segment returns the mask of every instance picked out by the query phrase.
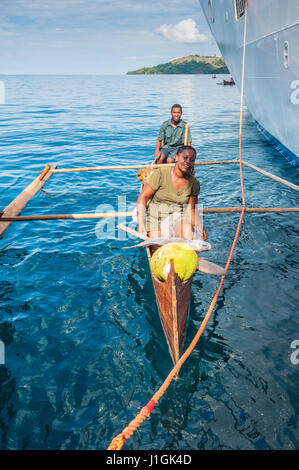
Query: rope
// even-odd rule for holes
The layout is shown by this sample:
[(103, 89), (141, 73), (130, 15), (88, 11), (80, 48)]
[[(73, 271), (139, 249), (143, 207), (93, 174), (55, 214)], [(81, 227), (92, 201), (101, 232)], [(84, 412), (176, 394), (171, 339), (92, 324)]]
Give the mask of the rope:
[[(201, 325), (195, 336), (189, 346), (169, 374), (159, 389), (148, 403), (121, 433), (113, 439), (107, 450), (120, 450), (123, 446), (125, 442), (133, 433), (151, 412), (155, 405), (165, 392), (173, 379), (178, 373), (182, 365), (192, 352), (196, 345), (212, 313), (222, 288), (223, 283), (226, 275), (222, 275), (221, 279), (215, 294), (207, 312)], [(240, 180), (242, 195), (242, 210), (234, 238), (226, 264), (225, 269), (227, 271), (229, 267), (239, 235), (243, 218), (245, 213), (246, 207), (242, 168), (242, 127), (243, 105), (245, 61), (246, 36), (247, 14), (248, 0), (245, 0), (244, 34), (243, 47), (242, 72), (241, 93), (240, 116), (239, 146), (240, 164)]]

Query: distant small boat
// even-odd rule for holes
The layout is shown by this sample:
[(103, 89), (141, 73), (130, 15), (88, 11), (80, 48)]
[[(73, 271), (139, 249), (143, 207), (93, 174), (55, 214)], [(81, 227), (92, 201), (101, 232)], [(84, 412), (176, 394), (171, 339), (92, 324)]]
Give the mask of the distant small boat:
[(231, 78), (228, 82), (228, 80), (222, 80), (224, 81), (219, 83), (218, 81), (217, 85), (224, 85), (222, 86), (229, 85), (235, 85), (235, 82), (231, 76)]
[(215, 73), (214, 76), (213, 74), (211, 78), (215, 79), (216, 77)]
[(231, 76), (231, 79), (229, 81), (225, 80), (223, 80), (223, 85), (235, 85), (235, 82)]

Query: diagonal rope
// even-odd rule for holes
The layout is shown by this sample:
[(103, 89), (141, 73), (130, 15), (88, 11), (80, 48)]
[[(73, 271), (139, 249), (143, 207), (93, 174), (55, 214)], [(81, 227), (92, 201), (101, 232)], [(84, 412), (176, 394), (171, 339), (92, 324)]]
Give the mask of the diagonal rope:
[[(163, 395), (173, 379), (178, 373), (182, 365), (192, 352), (205, 328), (214, 308), (222, 288), (224, 280), (226, 275), (223, 275), (219, 283), (218, 287), (211, 303), (199, 329), (189, 346), (169, 374), (159, 389), (147, 404), (120, 434), (113, 439), (109, 445), (108, 450), (121, 450), (125, 442), (134, 432), (151, 412), (158, 401)], [(247, 16), (248, 0), (245, 0), (244, 32), (243, 47), (242, 72), (241, 93), (240, 116), (239, 143), (240, 169), (240, 180), (242, 195), (242, 210), (228, 258), (226, 263), (225, 270), (227, 271), (229, 267), (239, 235), (246, 207), (242, 168), (242, 130), (243, 114), (244, 98), (243, 100), (244, 90), (245, 62), (247, 21)]]

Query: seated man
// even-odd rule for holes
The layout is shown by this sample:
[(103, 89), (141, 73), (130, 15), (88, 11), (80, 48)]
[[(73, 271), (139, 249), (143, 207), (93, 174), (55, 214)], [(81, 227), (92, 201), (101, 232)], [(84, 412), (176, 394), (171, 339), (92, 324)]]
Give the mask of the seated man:
[(191, 135), (189, 127), (187, 136), (185, 136), (187, 123), (181, 119), (182, 113), (183, 113), (181, 105), (177, 104), (174, 104), (171, 109), (171, 119), (164, 122), (161, 126), (158, 138), (156, 144), (155, 154), (156, 163), (173, 163), (178, 149), (183, 145), (191, 145)]

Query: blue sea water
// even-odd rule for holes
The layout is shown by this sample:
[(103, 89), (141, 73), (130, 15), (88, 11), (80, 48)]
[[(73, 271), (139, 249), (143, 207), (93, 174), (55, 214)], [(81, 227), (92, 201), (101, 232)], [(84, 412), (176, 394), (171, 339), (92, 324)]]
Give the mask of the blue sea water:
[[(145, 250), (121, 250), (134, 242), (119, 235), (111, 223), (108, 227), (94, 219), (13, 223), (0, 239), (0, 338), (5, 346), (5, 364), (0, 365), (0, 449), (106, 449), (110, 442), (136, 415), (161, 385), (172, 366), (156, 307)], [(213, 314), (195, 350), (182, 368), (179, 380), (173, 382), (148, 418), (125, 444), (124, 449), (294, 449), (299, 447), (298, 411), (299, 359), (294, 341), (299, 341), (298, 316), (298, 214), (246, 214), (229, 273)], [(183, 105), (184, 117), (190, 124), (199, 160), (238, 158), (239, 92), (236, 87), (221, 87), (208, 76), (175, 76), (2, 76), (6, 90), (5, 104), (0, 106), (1, 145), (0, 208), (4, 208), (49, 163), (57, 163), (59, 168), (67, 167), (145, 163), (152, 161), (155, 141), (161, 122), (169, 117), (170, 106), (177, 101)], [(28, 204), (21, 214), (72, 213), (132, 209), (139, 192), (136, 170), (54, 174), (39, 193)], [(200, 202), (206, 207), (241, 205), (239, 171), (236, 165), (196, 167), (201, 185)], [(251, 116), (245, 108), (243, 134), (243, 159), (299, 185), (299, 174), (259, 133)], [(244, 167), (245, 193), (248, 206), (298, 206), (298, 193)], [(221, 265), (225, 264), (240, 215), (206, 215), (204, 222), (213, 251), (203, 256)], [(194, 278), (186, 342), (187, 346), (199, 327), (218, 285), (219, 279), (198, 272)]]

